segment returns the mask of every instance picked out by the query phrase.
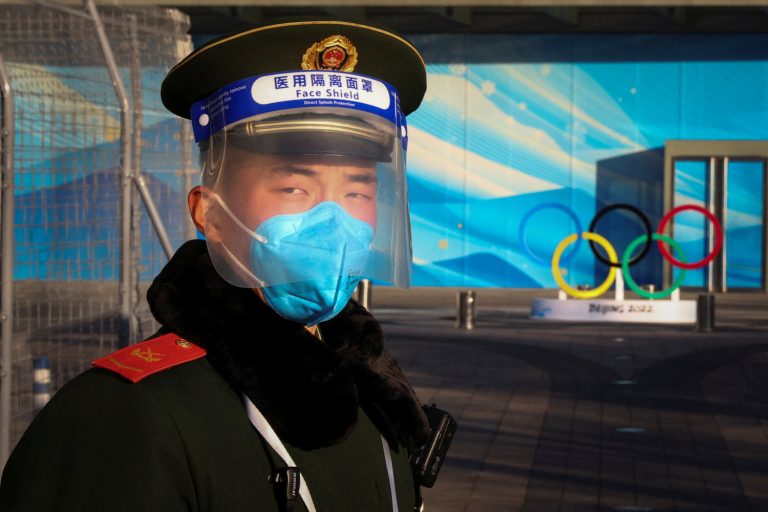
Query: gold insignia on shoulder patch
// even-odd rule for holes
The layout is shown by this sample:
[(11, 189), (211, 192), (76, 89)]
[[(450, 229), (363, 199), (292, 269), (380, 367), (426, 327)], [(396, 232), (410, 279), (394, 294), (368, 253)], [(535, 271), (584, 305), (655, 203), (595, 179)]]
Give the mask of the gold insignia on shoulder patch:
[(330, 70), (346, 72), (352, 72), (358, 60), (358, 55), (357, 50), (353, 43), (346, 37), (341, 35), (334, 35), (326, 38), (321, 41), (310, 46), (305, 52), (302, 58), (301, 67), (305, 70)]
[(137, 357), (148, 363), (158, 362), (162, 360), (165, 356), (161, 354), (155, 352), (151, 349), (143, 350), (136, 348), (131, 353), (132, 356)]
[(126, 347), (92, 362), (94, 366), (112, 371), (135, 383), (148, 376), (203, 357), (207, 354), (204, 349), (176, 335), (171, 333)]

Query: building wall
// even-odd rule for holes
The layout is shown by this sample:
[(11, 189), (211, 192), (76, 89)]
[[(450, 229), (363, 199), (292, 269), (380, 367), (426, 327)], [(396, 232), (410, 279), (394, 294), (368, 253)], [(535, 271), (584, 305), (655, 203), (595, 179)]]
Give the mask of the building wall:
[[(615, 35), (553, 34), (536, 35), (438, 34), (411, 37), (427, 61), (429, 86), (422, 107), (409, 117), (409, 187), (414, 245), (414, 286), (555, 287), (550, 266), (554, 249), (567, 234), (587, 230), (596, 212), (608, 204), (627, 203), (644, 211), (655, 229), (662, 215), (663, 146), (667, 139), (768, 139), (768, 34), (664, 35)], [(34, 252), (17, 251), (17, 279), (112, 279), (117, 273), (112, 252), (82, 254), (63, 251), (55, 240), (86, 240), (95, 229), (106, 229), (98, 208), (115, 209), (116, 182), (109, 182), (109, 192), (84, 202), (80, 216), (95, 222), (80, 229), (58, 216), (51, 204), (66, 203), (79, 179), (91, 191), (101, 174), (69, 175), (65, 183), (37, 172), (39, 182), (32, 192), (17, 186), (17, 218), (51, 217), (16, 236)], [(154, 194), (164, 197), (162, 215), (181, 227), (185, 213), (183, 181), (155, 160), (180, 146), (178, 128), (166, 129), (172, 118), (160, 115), (144, 123), (144, 139), (168, 151), (143, 155), (143, 168)], [(595, 259), (587, 245), (578, 242), (564, 252), (563, 273), (571, 285), (600, 283), (606, 274), (606, 266)], [(629, 212), (617, 211), (601, 219), (597, 230), (608, 238), (619, 252), (644, 230)], [(142, 217), (142, 280), (150, 280), (166, 261), (146, 219)], [(632, 270), (636, 282), (661, 284), (661, 259), (655, 248)], [(703, 185), (699, 171), (681, 174), (675, 200), (700, 204)], [(745, 233), (762, 229), (753, 191), (736, 203)], [(700, 258), (703, 222), (693, 214), (678, 218), (695, 232), (684, 246)], [(144, 74), (144, 105), (158, 103), (156, 90), (163, 73)], [(114, 141), (96, 140), (74, 152), (77, 157), (115, 145)], [(70, 79), (65, 86), (84, 98), (92, 97), (84, 85)], [(743, 236), (746, 251), (760, 251), (760, 237)], [(58, 169), (61, 157), (54, 155), (34, 169)], [(92, 109), (104, 118), (115, 119), (117, 112), (95, 104)], [(111, 225), (103, 240), (117, 240), (117, 224)], [(115, 171), (105, 163), (104, 172)], [(701, 282), (700, 276), (685, 283)]]
[[(564, 237), (579, 230), (586, 231), (597, 210), (611, 203), (632, 204), (647, 214), (655, 230), (662, 215), (663, 146), (667, 139), (768, 139), (768, 36), (763, 34), (669, 35), (469, 35), (427, 35), (412, 38), (428, 63), (429, 87), (422, 107), (409, 117), (409, 181), (414, 244), (415, 286), (555, 287), (550, 266), (553, 250)], [(600, 283), (607, 272), (583, 243), (574, 255), (564, 252), (566, 278), (572, 285)], [(619, 251), (645, 230), (632, 214), (618, 211), (600, 221), (599, 229)], [(660, 284), (660, 258), (655, 250), (632, 272), (637, 282)], [(738, 202), (744, 228), (761, 230), (763, 216), (755, 214), (753, 198)], [(700, 203), (700, 184), (680, 183), (675, 200), (685, 203)], [(691, 214), (678, 220), (700, 226), (700, 220)], [(744, 250), (761, 251), (759, 238)]]

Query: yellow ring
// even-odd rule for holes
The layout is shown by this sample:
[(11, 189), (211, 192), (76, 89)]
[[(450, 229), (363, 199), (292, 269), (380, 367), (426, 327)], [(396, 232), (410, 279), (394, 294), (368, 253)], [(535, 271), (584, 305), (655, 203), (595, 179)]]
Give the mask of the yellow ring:
[[(590, 290), (578, 290), (571, 287), (565, 282), (561, 274), (559, 266), (561, 256), (566, 247), (576, 241), (578, 237), (578, 233), (573, 233), (562, 240), (555, 249), (552, 259), (552, 273), (555, 280), (562, 290), (574, 298), (585, 299), (589, 299), (597, 297), (606, 292), (614, 282), (616, 276), (617, 268), (613, 266), (609, 267), (609, 272), (607, 277), (603, 283), (597, 288)], [(607, 239), (598, 234), (590, 232), (583, 232), (582, 237), (587, 240), (594, 241), (604, 249), (608, 255), (610, 263), (618, 263), (618, 257), (613, 247)]]

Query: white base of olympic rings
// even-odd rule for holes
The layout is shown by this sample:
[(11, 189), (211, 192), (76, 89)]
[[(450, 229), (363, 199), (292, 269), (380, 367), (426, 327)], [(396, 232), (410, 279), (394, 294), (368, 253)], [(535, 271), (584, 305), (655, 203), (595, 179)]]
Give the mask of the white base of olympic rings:
[(694, 324), (696, 320), (696, 301), (690, 300), (626, 300), (590, 299), (592, 300), (535, 298), (532, 303), (531, 310), (531, 318), (542, 320), (593, 322), (657, 323), (662, 324)]

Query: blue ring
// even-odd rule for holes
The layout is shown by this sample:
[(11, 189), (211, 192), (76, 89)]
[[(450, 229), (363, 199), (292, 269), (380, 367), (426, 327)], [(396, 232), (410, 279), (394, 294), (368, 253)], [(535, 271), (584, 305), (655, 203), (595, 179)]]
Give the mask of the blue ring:
[[(526, 254), (531, 258), (535, 260), (548, 265), (551, 263), (551, 259), (545, 259), (536, 255), (530, 250), (525, 237), (525, 229), (528, 222), (535, 213), (547, 208), (553, 208), (562, 211), (568, 215), (576, 226), (575, 233), (582, 233), (582, 228), (579, 220), (574, 211), (568, 207), (559, 203), (549, 202), (539, 204), (528, 211), (521, 220), (518, 231), (518, 240), (520, 245)], [(577, 252), (582, 241), (582, 237), (579, 236), (573, 248), (567, 255), (562, 257), (560, 262), (565, 263), (569, 262)]]

